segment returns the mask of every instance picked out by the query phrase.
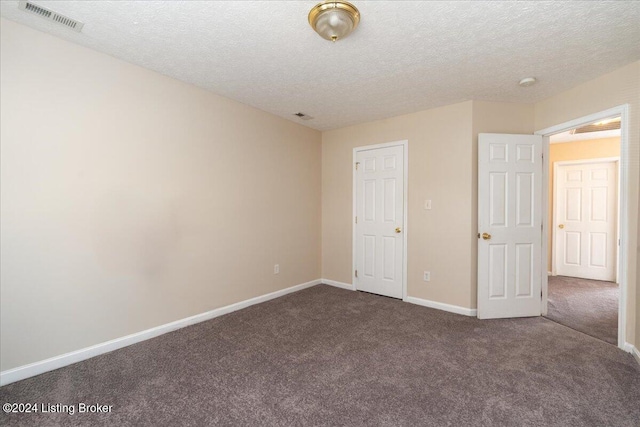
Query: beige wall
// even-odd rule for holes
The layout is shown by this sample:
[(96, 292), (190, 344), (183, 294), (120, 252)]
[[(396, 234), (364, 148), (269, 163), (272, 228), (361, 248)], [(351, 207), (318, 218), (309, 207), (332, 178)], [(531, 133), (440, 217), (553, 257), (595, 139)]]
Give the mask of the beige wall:
[(636, 312), (640, 313), (640, 299), (636, 288), (639, 286), (637, 271), (638, 242), (640, 231), (638, 227), (638, 212), (640, 173), (640, 62), (635, 62), (610, 73), (577, 86), (539, 103), (535, 104), (535, 129), (540, 130), (623, 104), (629, 104), (629, 160), (628, 165), (630, 185), (627, 192), (629, 229), (628, 237), (629, 247), (627, 252), (628, 264), (627, 274), (629, 283), (627, 307), (627, 342), (637, 345), (640, 344), (640, 329), (636, 329)]
[[(470, 241), (476, 226), (469, 220), (472, 209), (472, 175), (471, 124), (472, 102), (466, 102), (444, 107), (330, 131), (323, 132), (322, 157), (322, 272), (323, 278), (352, 284), (352, 194), (353, 148), (363, 146), (408, 139), (409, 166), (407, 243), (408, 247), (408, 295), (469, 308), (469, 286), (473, 269)], [(432, 210), (423, 210), (424, 199), (432, 199)], [(431, 282), (423, 282), (423, 270), (431, 271)]]
[[(324, 278), (352, 284), (352, 178), (353, 148), (363, 146), (400, 140), (409, 140), (408, 225), (408, 296), (470, 308), (476, 308), (477, 244), (477, 132), (528, 133), (533, 132), (533, 106), (482, 102), (462, 103), (331, 131), (324, 132), (322, 152), (323, 244), (322, 274)], [(422, 275), (425, 270), (431, 271), (431, 282), (424, 282)], [(432, 199), (432, 210), (423, 210), (425, 199)]]
[[(320, 266), (321, 137), (320, 133), (212, 93), (2, 19), (1, 26), (1, 274), (1, 370), (5, 370), (99, 343), (229, 304), (319, 278)], [(280, 263), (280, 275), (273, 275), (273, 264)]]
[(560, 161), (580, 160), (601, 158), (616, 157), (620, 157), (620, 137), (609, 138), (550, 144), (549, 156), (550, 168), (549, 177), (548, 225), (548, 269), (551, 270), (552, 262), (552, 244), (553, 208), (553, 197), (554, 163)]

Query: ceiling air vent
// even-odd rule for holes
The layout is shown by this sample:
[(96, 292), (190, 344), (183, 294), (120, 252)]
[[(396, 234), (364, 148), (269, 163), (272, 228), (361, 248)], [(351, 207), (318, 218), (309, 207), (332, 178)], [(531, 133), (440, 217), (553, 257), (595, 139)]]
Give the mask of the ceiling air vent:
[(313, 119), (313, 117), (301, 112), (298, 112), (293, 114), (303, 120), (309, 120)]
[(57, 13), (51, 10), (35, 4), (29, 1), (19, 1), (19, 9), (24, 10), (24, 11), (41, 17), (67, 27), (75, 31), (80, 32), (82, 29), (84, 24), (81, 22)]

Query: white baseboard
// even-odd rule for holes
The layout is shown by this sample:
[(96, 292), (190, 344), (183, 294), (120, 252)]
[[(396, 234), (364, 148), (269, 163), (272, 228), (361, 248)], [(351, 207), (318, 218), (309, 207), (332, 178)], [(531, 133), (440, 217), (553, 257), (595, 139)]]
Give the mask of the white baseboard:
[(326, 279), (321, 279), (321, 282), (328, 285), (344, 289), (351, 290), (355, 290), (355, 287), (351, 284), (349, 284), (332, 280)]
[(477, 309), (466, 308), (464, 307), (442, 303), (423, 299), (409, 296), (407, 296), (405, 300), (406, 302), (440, 310), (446, 311), (462, 315), (469, 316), (477, 317)]
[(216, 309), (139, 332), (68, 353), (37, 362), (0, 372), (0, 386), (2, 386), (66, 366), (146, 340), (165, 334), (169, 332), (218, 317), (253, 305), (270, 300), (323, 283), (319, 278), (312, 281), (246, 300)]
[[(423, 299), (409, 296), (403, 300), (406, 302), (454, 313), (469, 316), (477, 316), (477, 309), (471, 309), (462, 307)], [(343, 289), (352, 290), (356, 290), (354, 285), (322, 278), (322, 283)]]
[(632, 354), (638, 363), (640, 363), (640, 352), (638, 348), (637, 348), (633, 345), (629, 343), (625, 342), (623, 350)]

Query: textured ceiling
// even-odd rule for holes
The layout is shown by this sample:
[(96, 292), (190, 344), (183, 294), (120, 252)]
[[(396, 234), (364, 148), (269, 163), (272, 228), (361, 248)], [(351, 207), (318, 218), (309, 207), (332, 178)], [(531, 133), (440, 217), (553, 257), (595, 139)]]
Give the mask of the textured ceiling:
[[(86, 24), (79, 34), (19, 10), (16, 1), (1, 1), (1, 16), (209, 90), (313, 128), (324, 130), (417, 111), (470, 99), (492, 101), (533, 103), (640, 59), (640, 2), (538, 2), (457, 2), (351, 1), (360, 9), (362, 20), (357, 30), (349, 37), (334, 44), (319, 37), (307, 24), (307, 14), (316, 1), (33, 1)], [(523, 89), (516, 83), (525, 76), (536, 76), (540, 83)], [(302, 121), (291, 114), (300, 111), (312, 116), (314, 120)]]

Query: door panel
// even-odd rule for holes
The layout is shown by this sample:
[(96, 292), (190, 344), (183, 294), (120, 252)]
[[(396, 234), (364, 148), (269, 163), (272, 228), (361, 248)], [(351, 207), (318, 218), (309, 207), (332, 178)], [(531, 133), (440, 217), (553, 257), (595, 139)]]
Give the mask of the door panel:
[(516, 195), (517, 199), (516, 204), (516, 226), (523, 227), (531, 227), (533, 223), (534, 215), (533, 211), (534, 207), (534, 176), (530, 173), (516, 173), (516, 179), (517, 184)]
[(542, 137), (530, 135), (479, 134), (478, 154), (478, 216), (479, 220), (478, 259), (478, 318), (494, 318), (536, 316), (540, 315), (541, 305), (541, 191), (542, 162), (541, 155)]
[(359, 151), (356, 154), (356, 161), (360, 166), (356, 172), (356, 241), (355, 256), (358, 275), (354, 280), (356, 289), (397, 298), (403, 297), (404, 197), (404, 146), (393, 146), (384, 148)]
[(397, 184), (395, 177), (382, 180), (384, 181), (384, 222), (396, 222), (396, 197), (395, 192)]
[(395, 269), (396, 241), (396, 237), (384, 237), (384, 254), (383, 258), (384, 262), (382, 279), (394, 281), (395, 279)]
[(375, 222), (376, 204), (375, 205), (376, 185), (376, 180), (366, 180), (364, 183), (364, 202), (363, 211), (364, 215), (363, 220), (370, 222)]
[(376, 236), (372, 235), (363, 235), (363, 245), (364, 249), (363, 260), (363, 273), (365, 277), (375, 278), (375, 250)]
[(581, 265), (581, 234), (577, 232), (569, 231), (565, 233), (566, 249), (565, 257), (564, 257), (566, 265)]
[(589, 233), (590, 237), (590, 248), (589, 267), (606, 267), (607, 237), (607, 233)]
[(516, 244), (516, 297), (532, 297), (533, 281), (533, 244)]
[(507, 187), (506, 182), (507, 174), (502, 172), (495, 173), (490, 173), (490, 226), (495, 227), (506, 226), (507, 212)]
[(490, 288), (489, 297), (494, 299), (496, 298), (503, 299), (506, 295), (507, 271), (507, 245), (503, 244), (489, 244), (489, 286)]
[(566, 215), (565, 213), (563, 221), (582, 221), (581, 215), (582, 209), (581, 210), (582, 202), (582, 192), (580, 188), (565, 188), (566, 199), (564, 204), (566, 211)]
[(555, 273), (559, 275), (599, 280), (616, 281), (617, 223), (617, 161), (606, 160), (598, 163), (557, 164), (554, 176), (555, 182), (556, 211), (554, 213), (555, 241)]

